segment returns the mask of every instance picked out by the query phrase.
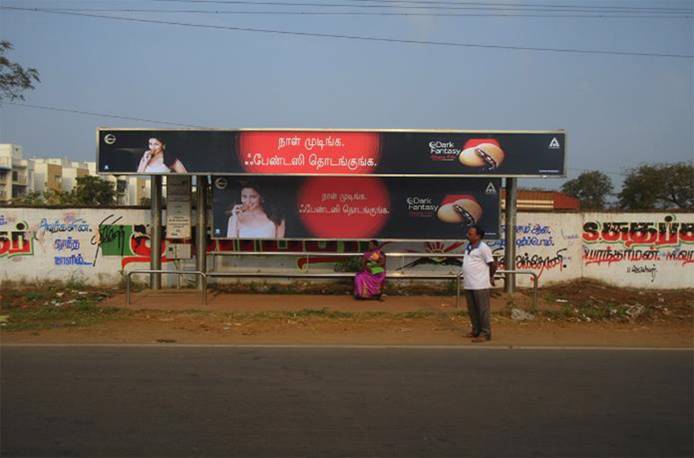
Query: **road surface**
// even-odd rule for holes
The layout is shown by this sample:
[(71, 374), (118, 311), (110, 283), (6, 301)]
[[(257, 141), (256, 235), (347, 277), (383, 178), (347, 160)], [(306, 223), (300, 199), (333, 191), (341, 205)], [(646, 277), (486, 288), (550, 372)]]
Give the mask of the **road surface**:
[(1, 347), (1, 456), (319, 456), (693, 456), (693, 351), (537, 350), (422, 348), (300, 348), (195, 347), (173, 346), (115, 346), (39, 347), (5, 346)]

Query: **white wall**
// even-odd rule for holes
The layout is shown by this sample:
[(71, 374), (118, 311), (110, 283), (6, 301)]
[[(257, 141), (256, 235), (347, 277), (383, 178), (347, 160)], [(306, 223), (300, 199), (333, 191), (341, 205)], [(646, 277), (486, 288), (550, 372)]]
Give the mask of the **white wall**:
[[(32, 281), (39, 280), (76, 280), (94, 284), (117, 284), (120, 280), (123, 267), (129, 268), (127, 264), (145, 267), (149, 262), (149, 245), (146, 255), (136, 253), (131, 246), (133, 225), (142, 224), (150, 217), (147, 210), (48, 209), (7, 208), (0, 210), (0, 279)], [(100, 248), (103, 243), (99, 235), (99, 226), (101, 224), (116, 224), (102, 234), (112, 240), (107, 241), (112, 252), (106, 253)]]
[[(539, 274), (541, 284), (575, 279), (583, 277), (598, 279), (615, 285), (648, 288), (694, 288), (694, 213), (522, 213), (518, 214), (517, 257), (515, 267), (520, 270), (531, 270)], [(123, 270), (149, 267), (149, 210), (133, 209), (48, 209), (0, 208), (0, 280), (76, 279), (95, 284), (116, 284), (121, 280)], [(426, 258), (389, 258), (388, 268), (391, 272), (401, 268), (420, 271), (456, 272), (460, 267), (434, 255), (443, 252), (463, 252), (462, 242), (446, 241), (442, 242), (400, 243), (386, 245), (386, 252), (410, 251), (432, 253)], [(217, 268), (221, 270), (260, 268), (281, 268), (291, 272), (302, 268), (304, 260), (287, 257), (249, 257), (243, 258), (219, 258)], [(247, 242), (244, 250), (280, 250), (275, 242)], [(497, 256), (503, 257), (503, 240), (489, 240), (489, 244)], [(333, 244), (319, 249), (345, 251), (351, 249), (343, 244)], [(240, 246), (227, 242), (219, 247), (223, 250), (241, 250)], [(519, 277), (519, 285), (524, 286), (531, 284), (528, 277)], [(333, 269), (333, 264), (315, 264), (313, 268)], [(174, 262), (163, 258), (163, 267), (174, 268)], [(190, 260), (185, 266), (192, 269)]]
[[(502, 258), (503, 268), (535, 272), (539, 277), (540, 284), (551, 282), (565, 281), (582, 277), (582, 254), (581, 231), (583, 219), (581, 213), (572, 213), (536, 212), (528, 213), (518, 212), (517, 217), (516, 261), (514, 266), (506, 264)], [(505, 239), (488, 242), (495, 254), (503, 258)], [(527, 275), (519, 275), (517, 281), (519, 286), (528, 286), (532, 284), (531, 277)], [(502, 225), (501, 233), (505, 234), (505, 225)]]
[(583, 276), (626, 286), (649, 288), (694, 288), (694, 214), (642, 213), (585, 213), (582, 237), (583, 251)]
[(30, 186), (32, 191), (41, 192), (45, 191), (47, 188), (46, 184), (47, 182), (47, 163), (38, 161), (34, 159), (29, 159), (30, 163), (29, 167), (32, 172), (32, 180)]

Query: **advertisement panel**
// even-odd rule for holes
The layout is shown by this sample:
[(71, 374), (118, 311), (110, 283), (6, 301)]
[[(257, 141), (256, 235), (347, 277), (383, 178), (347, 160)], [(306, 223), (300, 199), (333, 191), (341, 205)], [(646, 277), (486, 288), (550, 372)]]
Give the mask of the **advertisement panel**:
[(266, 175), (316, 175), (429, 176), (560, 177), (565, 175), (565, 150), (566, 136), (563, 131), (510, 132), (506, 131), (314, 130), (158, 130), (98, 129), (98, 173), (113, 174), (143, 174)]
[(187, 239), (191, 238), (192, 203), (192, 196), (191, 177), (187, 176), (179, 176), (174, 175), (167, 177), (166, 182), (167, 195), (166, 198), (166, 239)]
[(466, 179), (440, 178), (366, 177), (270, 177), (257, 176), (251, 179), (245, 177), (217, 176), (213, 179), (213, 238), (225, 239), (326, 240), (359, 240), (375, 238), (382, 240), (462, 240), (471, 224), (479, 224), (492, 239), (498, 237), (499, 217), (499, 190), (502, 181), (498, 178), (470, 178)]

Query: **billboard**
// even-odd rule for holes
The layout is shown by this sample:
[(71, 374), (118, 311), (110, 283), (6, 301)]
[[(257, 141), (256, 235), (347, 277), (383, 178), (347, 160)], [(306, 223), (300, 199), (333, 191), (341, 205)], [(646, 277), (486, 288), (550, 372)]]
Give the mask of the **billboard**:
[(566, 134), (562, 131), (533, 131), (521, 132), (499, 131), (329, 130), (194, 130), (98, 129), (97, 134), (98, 173), (113, 174), (144, 174), (255, 175), (327, 175), (420, 176), (565, 177)]
[(258, 176), (254, 177), (214, 176), (213, 181), (213, 212), (212, 237), (220, 239), (331, 240), (352, 240), (376, 238), (380, 240), (462, 240), (471, 224), (479, 224), (492, 239), (498, 236), (499, 220), (499, 194), (501, 178), (469, 178), (464, 180), (451, 178), (383, 177), (334, 177)]

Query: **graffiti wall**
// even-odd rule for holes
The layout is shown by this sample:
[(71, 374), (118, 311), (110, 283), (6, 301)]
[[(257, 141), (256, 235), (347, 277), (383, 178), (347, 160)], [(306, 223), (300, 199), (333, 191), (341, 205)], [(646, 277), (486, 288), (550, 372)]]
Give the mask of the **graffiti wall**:
[[(518, 213), (516, 231), (516, 258), (513, 264), (506, 262), (504, 255), (505, 243), (504, 239), (488, 242), (495, 256), (499, 258), (500, 268), (535, 272), (538, 276), (540, 284), (550, 282), (565, 281), (580, 278), (582, 268), (580, 230), (583, 219), (581, 214), (575, 213), (560, 214), (556, 213)], [(527, 275), (519, 275), (517, 281), (519, 286), (528, 286), (532, 284), (531, 277)], [(502, 227), (502, 235), (506, 227)]]
[[(515, 269), (533, 271), (539, 276), (541, 284), (584, 277), (597, 279), (618, 285), (649, 288), (673, 288), (694, 287), (694, 213), (552, 213), (518, 213)], [(150, 262), (149, 211), (138, 209), (72, 209), (68, 210), (8, 208), (0, 210), (0, 279), (28, 281), (43, 279), (72, 280), (95, 284), (118, 284), (128, 270), (148, 268)], [(437, 256), (442, 253), (461, 253), (464, 249), (464, 241), (437, 241), (418, 243), (390, 243), (384, 248), (391, 253), (428, 253), (424, 256), (401, 257), (391, 256), (388, 261), (388, 271), (456, 272), (460, 269), (460, 259)], [(218, 270), (272, 269), (286, 271), (306, 270), (319, 271), (349, 270), (347, 258), (332, 256), (317, 257), (287, 256), (220, 256), (210, 259), (209, 267)], [(209, 252), (226, 253), (271, 251), (287, 252), (350, 253), (366, 249), (360, 242), (280, 241), (249, 241), (215, 240), (208, 243)], [(164, 236), (162, 244), (162, 268), (194, 268), (194, 260), (176, 262), (165, 255), (169, 243)], [(505, 240), (486, 240), (504, 269), (512, 266), (503, 257)], [(530, 277), (518, 277), (519, 286), (530, 286)]]
[(0, 209), (0, 279), (31, 281), (40, 279), (69, 280), (98, 284), (119, 283), (124, 266), (131, 262), (149, 262), (148, 228), (144, 223), (149, 216), (146, 210), (44, 209), (8, 209)]
[(629, 286), (659, 288), (669, 288), (694, 287), (694, 214), (641, 213), (621, 214), (585, 213), (581, 236), (583, 248), (583, 275), (588, 278), (605, 279), (613, 279), (621, 285)]

